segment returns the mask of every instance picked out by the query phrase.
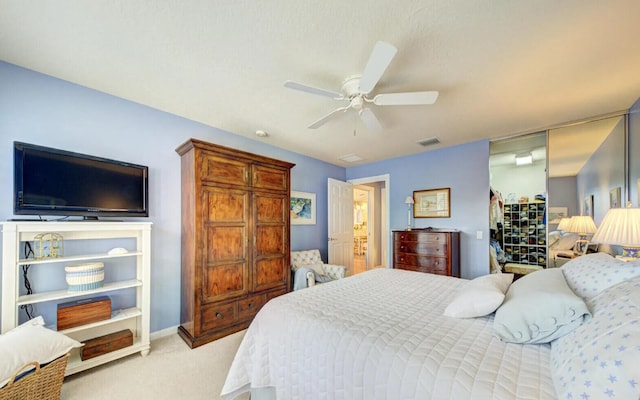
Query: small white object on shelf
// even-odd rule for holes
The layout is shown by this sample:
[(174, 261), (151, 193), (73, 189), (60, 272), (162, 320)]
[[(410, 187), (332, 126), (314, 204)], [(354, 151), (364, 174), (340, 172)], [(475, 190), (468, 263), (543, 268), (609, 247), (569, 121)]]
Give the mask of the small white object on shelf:
[(128, 250), (124, 248), (120, 247), (117, 247), (110, 250), (109, 250), (107, 254), (110, 255), (124, 254), (128, 253)]

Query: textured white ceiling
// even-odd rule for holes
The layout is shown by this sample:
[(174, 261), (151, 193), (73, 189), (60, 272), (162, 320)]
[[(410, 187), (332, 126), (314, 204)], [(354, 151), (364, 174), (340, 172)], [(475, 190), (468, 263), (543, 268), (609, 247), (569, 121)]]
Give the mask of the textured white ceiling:
[[(266, 1), (252, 0), (60, 0), (54, 1), (0, 0), (0, 58), (5, 61), (79, 84), (338, 165), (350, 165), (337, 158), (354, 152), (365, 163), (485, 138), (498, 138), (629, 108), (640, 95), (640, 0), (539, 0), (533, 1), (489, 0), (313, 1), (291, 0)], [(312, 131), (305, 127), (342, 104), (334, 100), (284, 88), (282, 83), (288, 79), (338, 92), (345, 77), (361, 73), (377, 40), (384, 40), (398, 47), (398, 53), (372, 93), (433, 90), (441, 92), (437, 103), (429, 106), (376, 107), (374, 111), (385, 128), (381, 134), (369, 133), (351, 111)], [(419, 140), (436, 136), (442, 143), (428, 149), (415, 143)], [(270, 133), (268, 138), (255, 138), (256, 129)]]

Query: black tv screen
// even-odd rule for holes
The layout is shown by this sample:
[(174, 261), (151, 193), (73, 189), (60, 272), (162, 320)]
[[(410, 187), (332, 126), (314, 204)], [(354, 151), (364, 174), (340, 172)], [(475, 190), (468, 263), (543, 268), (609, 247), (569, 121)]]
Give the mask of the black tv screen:
[(58, 215), (81, 216), (92, 218), (103, 216), (125, 217), (129, 216), (148, 217), (148, 167), (130, 163), (19, 142), (14, 142), (14, 213), (18, 215)]

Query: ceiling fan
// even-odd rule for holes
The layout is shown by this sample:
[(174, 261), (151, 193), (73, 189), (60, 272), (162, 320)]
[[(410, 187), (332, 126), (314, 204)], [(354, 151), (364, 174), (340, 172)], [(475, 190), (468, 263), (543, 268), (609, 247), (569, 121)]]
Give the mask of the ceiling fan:
[(378, 94), (372, 97), (368, 96), (375, 87), (396, 54), (397, 50), (393, 45), (379, 40), (375, 45), (362, 75), (349, 77), (343, 82), (341, 93), (314, 87), (288, 80), (284, 83), (285, 87), (335, 99), (341, 101), (349, 101), (347, 105), (338, 108), (309, 125), (309, 129), (316, 129), (341, 112), (345, 112), (351, 109), (355, 110), (370, 131), (377, 132), (382, 131), (382, 126), (371, 108), (367, 107), (367, 103), (372, 103), (378, 106), (421, 105), (433, 104), (437, 100), (438, 92), (434, 91), (391, 93)]

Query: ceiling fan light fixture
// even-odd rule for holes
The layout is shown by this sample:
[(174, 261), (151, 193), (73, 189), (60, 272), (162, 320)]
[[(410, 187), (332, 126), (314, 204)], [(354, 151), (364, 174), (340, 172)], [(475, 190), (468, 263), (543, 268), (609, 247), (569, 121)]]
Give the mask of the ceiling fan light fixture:
[(533, 160), (532, 155), (531, 153), (525, 153), (521, 154), (517, 154), (515, 157), (515, 162), (517, 166), (526, 165), (532, 164)]

